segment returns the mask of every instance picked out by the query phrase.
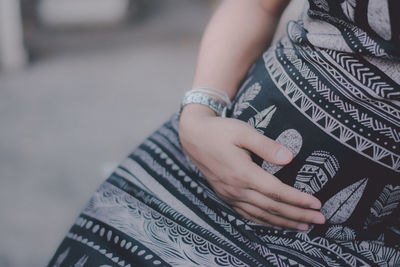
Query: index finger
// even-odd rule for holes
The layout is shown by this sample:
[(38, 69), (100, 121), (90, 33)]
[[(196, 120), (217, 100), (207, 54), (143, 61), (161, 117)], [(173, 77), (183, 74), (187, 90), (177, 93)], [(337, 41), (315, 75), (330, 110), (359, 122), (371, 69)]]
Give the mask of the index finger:
[(284, 183), (274, 176), (265, 171), (259, 166), (252, 161), (249, 167), (250, 167), (247, 179), (249, 188), (259, 192), (264, 195), (276, 201), (285, 203), (304, 208), (319, 209), (321, 208), (321, 202), (315, 197), (309, 194), (302, 192), (295, 188)]

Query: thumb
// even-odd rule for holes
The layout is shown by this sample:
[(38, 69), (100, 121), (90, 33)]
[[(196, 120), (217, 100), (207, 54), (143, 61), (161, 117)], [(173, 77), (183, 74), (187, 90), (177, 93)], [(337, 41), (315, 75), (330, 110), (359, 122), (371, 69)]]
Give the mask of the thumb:
[(249, 125), (245, 124), (240, 135), (239, 134), (239, 139), (235, 144), (250, 151), (262, 158), (266, 161), (273, 164), (282, 165), (288, 164), (293, 158), (293, 153), (289, 149), (272, 139), (265, 136), (260, 133), (255, 129)]

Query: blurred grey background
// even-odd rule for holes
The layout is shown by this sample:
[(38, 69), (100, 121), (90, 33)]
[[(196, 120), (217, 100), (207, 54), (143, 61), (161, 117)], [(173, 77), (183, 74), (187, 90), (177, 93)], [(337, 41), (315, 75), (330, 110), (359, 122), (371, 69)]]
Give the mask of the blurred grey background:
[[(0, 0), (0, 238), (0, 266), (44, 266), (91, 195), (117, 164), (145, 138), (178, 110), (181, 97), (186, 90), (190, 89), (201, 35), (218, 1), (206, 0)], [(304, 0), (294, 0), (278, 30), (278, 36), (284, 34), (287, 18), (295, 19), (301, 11)]]

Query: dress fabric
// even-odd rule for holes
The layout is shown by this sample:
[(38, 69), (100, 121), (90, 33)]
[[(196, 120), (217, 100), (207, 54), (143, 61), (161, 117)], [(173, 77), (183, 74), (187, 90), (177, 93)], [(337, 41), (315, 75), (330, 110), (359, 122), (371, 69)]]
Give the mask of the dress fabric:
[(400, 40), (399, 15), (395, 16), (395, 10), (400, 10), (400, 2), (395, 0), (310, 0), (300, 21), (288, 23), (288, 35), (271, 47), (254, 63), (234, 100), (229, 116), (245, 121), (265, 135), (287, 146), (295, 155), (294, 161), (284, 167), (272, 165), (253, 155), (254, 161), (286, 183), (319, 198), (323, 204), (321, 210), (328, 222), (323, 225), (312, 225), (308, 231), (277, 230), (246, 220), (218, 198), (203, 176), (183, 152), (178, 136), (179, 116), (176, 114), (129, 155), (99, 188), (72, 227), (50, 262), (49, 266), (317, 266), (400, 266)]

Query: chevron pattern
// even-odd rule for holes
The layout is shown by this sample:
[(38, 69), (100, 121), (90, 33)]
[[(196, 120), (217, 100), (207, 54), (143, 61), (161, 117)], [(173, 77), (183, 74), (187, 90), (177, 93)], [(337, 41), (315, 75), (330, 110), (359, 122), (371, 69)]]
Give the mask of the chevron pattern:
[[(396, 172), (400, 172), (400, 157), (397, 153), (392, 152), (370, 140), (362, 136), (348, 127), (321, 108), (308, 97), (289, 76), (283, 69), (274, 53), (265, 53), (264, 58), (265, 66), (269, 74), (277, 87), (286, 98), (306, 117), (326, 133), (346, 146), (369, 159)], [(318, 119), (312, 115), (318, 114)]]
[(349, 54), (328, 49), (322, 49), (327, 54), (334, 60), (344, 69), (355, 78), (363, 85), (365, 85), (368, 89), (372, 89), (375, 94), (383, 98), (388, 99), (400, 99), (400, 85), (395, 88), (373, 72), (367, 67), (360, 60)]
[[(306, 63), (299, 58), (294, 51), (290, 50), (284, 52), (285, 54), (290, 61), (314, 89), (317, 92), (336, 107), (350, 116), (356, 121), (356, 123), (368, 128), (385, 136), (396, 143), (400, 143), (400, 119), (400, 110), (394, 108), (384, 103), (385, 108), (382, 115), (387, 115), (387, 109), (394, 113), (395, 117), (388, 115), (391, 122), (395, 122), (397, 127), (393, 127), (376, 118), (371, 117), (370, 115), (358, 109), (352, 104), (343, 100), (338, 94), (333, 91), (318, 78), (309, 68)], [(352, 87), (359, 98), (354, 99), (354, 95), (342, 88), (343, 86), (338, 86), (338, 89), (346, 94), (351, 99), (359, 103), (371, 101), (371, 99), (362, 94), (357, 88), (353, 86), (346, 80), (332, 67), (328, 63), (319, 59), (318, 65), (319, 63), (324, 62), (324, 66), (329, 70), (335, 73), (334, 79), (339, 77), (341, 82), (340, 84), (344, 84)], [(377, 103), (378, 107), (382, 104), (379, 100)], [(326, 71), (325, 67), (320, 69)], [(307, 54), (303, 53), (305, 58)], [(363, 104), (370, 108), (371, 106)], [(371, 111), (375, 113), (376, 109)]]
[(343, 242), (340, 244), (356, 252), (369, 258), (375, 258), (375, 263), (379, 266), (400, 266), (400, 255), (398, 250), (391, 248), (387, 246), (381, 246), (378, 244), (371, 242), (364, 241), (360, 242)]
[(392, 184), (386, 184), (381, 193), (374, 203), (370, 210), (370, 214), (364, 224), (364, 229), (366, 229), (370, 226), (375, 225), (382, 222), (382, 217), (388, 216), (392, 214), (393, 212), (398, 206), (400, 202), (400, 186), (390, 185)]
[[(345, 250), (340, 246), (334, 242), (322, 237), (316, 237), (311, 239), (307, 237), (308, 241), (302, 241), (298, 239), (293, 239), (289, 237), (282, 237), (268, 234), (262, 237), (263, 241), (270, 243), (270, 247), (276, 248), (279, 251), (285, 251), (290, 255), (292, 252), (294, 256), (299, 253), (302, 255), (309, 255), (308, 260), (312, 260), (312, 257), (317, 258), (323, 257), (325, 261), (324, 264), (313, 261), (308, 262), (306, 266), (334, 266), (338, 267), (346, 265), (347, 266), (372, 266), (360, 257), (356, 257), (347, 250)], [(371, 253), (367, 255), (365, 254), (369, 251), (365, 250), (362, 254), (364, 257), (375, 262), (374, 255)], [(281, 255), (280, 254), (280, 259), (285, 260), (287, 259)], [(283, 265), (286, 266), (297, 266), (295, 265)], [(289, 264), (296, 264), (293, 261)], [(339, 259), (345, 262), (338, 261)]]
[(369, 36), (366, 32), (357, 27), (352, 26), (350, 31), (346, 31), (347, 34), (351, 40), (353, 39), (357, 39), (365, 50), (376, 56), (388, 56), (388, 55), (382, 47), (371, 38)]
[(338, 161), (334, 155), (326, 151), (314, 151), (306, 160), (305, 164), (302, 167), (297, 174), (295, 183), (294, 187), (300, 190), (309, 194), (314, 194), (319, 191), (325, 186), (328, 181), (334, 177), (339, 169), (339, 165)]
[[(307, 53), (301, 50), (298, 50), (303, 57), (311, 64), (323, 73), (327, 73), (328, 72), (331, 77), (332, 85), (335, 85), (335, 88), (348, 98), (353, 101), (368, 109), (373, 113), (377, 113), (384, 118), (395, 125), (400, 127), (400, 109), (386, 103), (386, 102), (373, 99), (365, 95), (363, 91), (353, 84), (348, 80), (329, 62), (320, 57), (318, 53)], [(290, 53), (289, 51), (285, 52), (290, 60), (289, 53), (292, 57), (294, 53)]]

